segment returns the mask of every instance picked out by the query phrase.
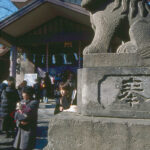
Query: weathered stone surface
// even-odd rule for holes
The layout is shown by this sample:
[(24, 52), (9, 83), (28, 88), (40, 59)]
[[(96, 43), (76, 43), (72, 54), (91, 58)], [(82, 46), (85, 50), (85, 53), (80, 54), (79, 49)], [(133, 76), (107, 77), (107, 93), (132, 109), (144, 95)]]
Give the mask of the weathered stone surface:
[[(149, 140), (150, 136), (150, 119), (150, 107), (150, 45), (149, 47), (150, 39), (150, 16), (149, 14), (150, 10), (146, 1), (140, 0), (82, 0), (82, 6), (90, 11), (90, 16), (92, 27), (95, 33), (92, 43), (84, 49), (83, 69), (78, 69), (78, 94), (77, 98), (78, 104), (78, 112), (81, 114), (71, 113), (62, 113), (50, 119), (49, 130), (49, 142), (45, 150), (149, 150), (150, 148)], [(110, 117), (108, 118), (101, 118), (103, 117)]]
[(120, 53), (138, 53), (144, 56), (145, 56), (145, 53), (149, 58), (150, 57), (149, 50), (150, 36), (149, 31), (150, 33), (150, 19), (149, 14), (150, 10), (147, 1), (139, 0), (86, 0), (82, 0), (82, 6), (87, 9), (90, 13), (90, 18), (93, 30), (94, 30), (95, 34), (95, 35), (92, 42), (89, 46), (84, 49), (84, 54), (99, 53), (117, 52)]
[(78, 82), (81, 87), (80, 88), (78, 94), (78, 105), (79, 113), (84, 114), (82, 115), (99, 116), (120, 117), (143, 118), (150, 118), (150, 95), (149, 91), (150, 87), (150, 68), (136, 67), (99, 67), (95, 68), (84, 68), (79, 70), (80, 77), (78, 78)]
[(150, 67), (150, 59), (141, 57), (139, 54), (129, 53), (131, 54), (123, 53), (99, 53), (101, 54), (96, 54), (84, 55), (83, 58), (84, 62), (83, 60), (83, 67), (86, 68), (91, 67), (110, 66), (127, 67), (136, 67), (134, 66), (141, 67)]
[(77, 76), (78, 81), (77, 88), (78, 89), (77, 92), (78, 90), (77, 96), (77, 100), (79, 100), (78, 103), (78, 112), (81, 113), (81, 109), (82, 101), (81, 102), (82, 96), (82, 71), (78, 71)]
[(92, 43), (84, 49), (83, 69), (79, 70), (78, 83), (78, 105), (79, 113), (85, 115), (96, 116), (119, 117), (144, 118), (150, 118), (150, 95), (148, 89), (150, 89), (150, 43), (150, 35), (148, 34), (150, 30), (150, 26), (149, 7), (146, 1), (138, 0), (126, 0), (128, 1), (120, 0), (105, 1), (103, 0), (82, 0), (82, 6), (87, 9), (90, 13), (91, 23), (95, 33)]
[(48, 135), (49, 136), (48, 140), (49, 142), (47, 146), (44, 150), (149, 150), (150, 148), (149, 140), (150, 138), (150, 120), (146, 119), (130, 119), (110, 118), (94, 117), (82, 116), (75, 113), (62, 113), (60, 114), (50, 118), (50, 121)]

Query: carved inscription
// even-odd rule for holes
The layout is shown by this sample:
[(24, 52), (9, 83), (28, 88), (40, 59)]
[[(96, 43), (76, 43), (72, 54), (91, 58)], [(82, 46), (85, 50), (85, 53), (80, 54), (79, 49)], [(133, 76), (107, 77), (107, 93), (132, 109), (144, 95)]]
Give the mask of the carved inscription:
[[(111, 75), (113, 76), (108, 76), (104, 79), (100, 85), (100, 92), (99, 99), (100, 97), (100, 102), (105, 108), (114, 104), (120, 104), (117, 106), (123, 106), (124, 109), (126, 105), (127, 107), (131, 107), (138, 108), (133, 106), (139, 106), (139, 104), (141, 109), (141, 105), (143, 109), (146, 107), (143, 105), (146, 105), (146, 106), (150, 105), (150, 76), (138, 75), (132, 76), (127, 75), (115, 76)], [(122, 104), (124, 105), (119, 105)], [(146, 104), (144, 104), (145, 102)]]
[(142, 84), (142, 80), (137, 79), (133, 77), (128, 78), (130, 79), (126, 79), (122, 80), (120, 91), (119, 96), (118, 94), (118, 98), (121, 102), (128, 103), (129, 103), (131, 107), (135, 104), (138, 104), (144, 101), (147, 98), (144, 98), (141, 94), (140, 96), (139, 92), (144, 91)]

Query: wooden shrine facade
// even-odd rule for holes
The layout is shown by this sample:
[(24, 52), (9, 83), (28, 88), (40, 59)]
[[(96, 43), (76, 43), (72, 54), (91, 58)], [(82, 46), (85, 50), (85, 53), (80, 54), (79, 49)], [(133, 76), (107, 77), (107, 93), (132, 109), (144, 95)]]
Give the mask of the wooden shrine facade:
[[(53, 54), (66, 53), (71, 57), (73, 53), (77, 53), (76, 54), (81, 56), (82, 58), (82, 51), (85, 46), (89, 44), (92, 39), (93, 32), (91, 28), (87, 26), (77, 23), (66, 18), (59, 16), (58, 16), (53, 19), (49, 21), (27, 33), (17, 38), (17, 46), (25, 50), (28, 56), (32, 62), (36, 64), (36, 66), (41, 67), (45, 65), (47, 60), (46, 57), (48, 57), (48, 63), (49, 66), (53, 64), (52, 59)], [(60, 62), (61, 60), (62, 59), (58, 56)], [(48, 54), (48, 56), (45, 55)], [(48, 53), (47, 51), (48, 48)]]
[[(78, 59), (75, 60), (74, 61), (77, 66), (81, 65), (80, 59), (78, 58), (82, 57), (82, 52), (85, 46), (89, 44), (93, 37), (93, 31), (90, 26), (89, 14), (85, 9), (81, 8), (81, 6), (61, 1), (55, 0), (41, 0), (43, 1), (36, 0), (29, 5), (25, 6), (16, 13), (11, 16), (0, 23), (0, 41), (1, 43), (11, 47), (12, 55), (10, 68), (11, 72), (11, 75), (16, 76), (17, 58), (21, 53), (23, 57), (27, 57), (36, 67), (46, 67), (47, 69), (52, 65), (56, 65), (61, 64), (61, 60), (62, 53), (67, 54), (65, 57), (67, 59), (73, 60), (72, 56), (75, 52)], [(57, 54), (61, 55), (54, 56), (59, 60), (56, 64), (53, 56)], [(25, 71), (22, 73), (30, 73), (30, 71)]]

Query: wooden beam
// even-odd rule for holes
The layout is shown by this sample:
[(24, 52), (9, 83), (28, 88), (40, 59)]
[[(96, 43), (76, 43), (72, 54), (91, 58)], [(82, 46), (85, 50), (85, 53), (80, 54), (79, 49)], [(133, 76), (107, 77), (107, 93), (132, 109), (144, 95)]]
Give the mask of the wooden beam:
[(17, 38), (13, 37), (5, 32), (1, 30), (0, 31), (0, 37), (1, 37), (5, 40), (9, 42), (11, 45), (16, 45), (17, 41), (16, 43), (16, 39)]
[(46, 71), (49, 72), (49, 64), (48, 66), (49, 62), (49, 58), (48, 60), (49, 56), (49, 46), (47, 42), (46, 47)]
[(9, 48), (7, 47), (1, 47), (0, 50), (0, 56), (2, 56), (8, 52), (9, 50)]

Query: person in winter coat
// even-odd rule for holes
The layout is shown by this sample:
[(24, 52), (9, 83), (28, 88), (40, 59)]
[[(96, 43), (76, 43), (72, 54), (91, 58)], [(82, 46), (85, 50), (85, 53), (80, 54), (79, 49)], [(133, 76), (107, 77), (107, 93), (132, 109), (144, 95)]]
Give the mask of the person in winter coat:
[(41, 88), (40, 81), (41, 80), (37, 79), (36, 78), (35, 83), (33, 86), (34, 93), (35, 95), (35, 99), (39, 102), (40, 102), (41, 94)]
[(19, 103), (17, 105), (17, 110), (15, 114), (15, 118), (18, 129), (18, 131), (13, 145), (15, 149), (26, 150), (32, 150), (34, 148), (36, 140), (36, 131), (37, 119), (38, 101), (32, 99), (33, 93), (31, 87), (28, 87), (24, 88), (22, 95), (23, 96), (23, 100)]
[(20, 99), (19, 100), (19, 95), (17, 89), (15, 87), (15, 79), (13, 77), (9, 77), (7, 81), (8, 81), (8, 86), (3, 91), (1, 97), (1, 102), (0, 115), (3, 120), (2, 123), (2, 130), (6, 132), (6, 136), (7, 138), (14, 135), (15, 123), (13, 116), (14, 113), (16, 109), (16, 104)]
[(0, 104), (1, 102), (1, 96), (4, 89), (6, 89), (6, 88), (8, 84), (7, 80), (4, 80), (0, 85)]
[(48, 103), (48, 97), (50, 96), (51, 86), (51, 80), (50, 80), (48, 72), (46, 72), (45, 75), (44, 79), (42, 80), (43, 82), (42, 89), (43, 97), (43, 101), (46, 103)]

